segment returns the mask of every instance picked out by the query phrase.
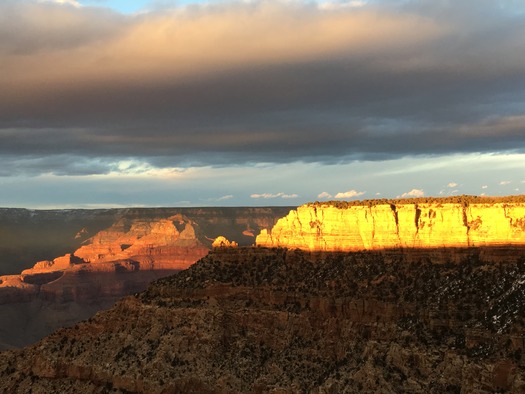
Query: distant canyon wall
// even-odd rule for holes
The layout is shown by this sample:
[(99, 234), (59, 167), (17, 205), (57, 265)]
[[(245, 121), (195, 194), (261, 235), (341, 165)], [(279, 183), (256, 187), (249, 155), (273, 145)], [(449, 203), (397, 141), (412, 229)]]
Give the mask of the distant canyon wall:
[(389, 203), (373, 205), (358, 205), (343, 207), (323, 203), (307, 204), (290, 211), (288, 215), (280, 219), (270, 231), (263, 229), (256, 239), (257, 246), (298, 248), (309, 251), (352, 251), (409, 248), (420, 248), (425, 249), (487, 247), (525, 246), (525, 202), (483, 204), (443, 203), (439, 202), (433, 203)]
[[(142, 272), (159, 271), (159, 275), (166, 275), (165, 271), (174, 271), (185, 269), (208, 253), (215, 238), (224, 235), (236, 243), (242, 245), (254, 245), (255, 235), (264, 227), (271, 227), (289, 208), (254, 208), (135, 209), (117, 210), (105, 214), (106, 218), (114, 216), (112, 223), (106, 228), (88, 237), (90, 232), (75, 220), (76, 211), (57, 211), (52, 214), (74, 222), (78, 225), (71, 237), (79, 238), (79, 234), (83, 239), (78, 248), (64, 255), (53, 259), (40, 261), (16, 275), (0, 275), (0, 304), (31, 301), (34, 297), (59, 300), (78, 301), (78, 287), (88, 282), (88, 274), (117, 274), (113, 281), (104, 281), (104, 288), (92, 294), (92, 298), (97, 298), (97, 294), (123, 295), (143, 289), (152, 278), (152, 274), (139, 274)], [(43, 214), (36, 210), (33, 216), (22, 215), (26, 211), (14, 210), (8, 214), (17, 218), (20, 228), (33, 217)], [(125, 273), (135, 273), (145, 276), (143, 281), (136, 277), (120, 275)], [(88, 216), (84, 211), (80, 211), (81, 216)], [(41, 236), (46, 236), (44, 227)], [(29, 239), (27, 247), (31, 247)], [(90, 298), (83, 295), (82, 299)]]
[[(0, 210), (0, 244), (6, 243), (17, 235), (26, 234), (13, 249), (13, 256), (23, 256), (18, 250), (31, 249), (32, 243), (41, 244), (40, 237), (55, 244), (50, 250), (69, 250), (65, 255), (35, 262), (31, 268), (26, 265), (22, 271), (14, 275), (0, 275), (0, 315), (7, 318), (0, 321), (0, 349), (24, 346), (37, 340), (58, 328), (92, 316), (96, 311), (110, 307), (118, 298), (144, 290), (150, 282), (188, 267), (207, 254), (212, 248), (213, 241), (219, 236), (224, 236), (240, 245), (253, 245), (261, 228), (271, 227), (291, 208), (202, 208), (180, 209), (172, 208), (93, 211), (48, 211)], [(39, 255), (30, 251), (27, 255)], [(61, 222), (65, 228), (60, 229)]]
[(209, 249), (215, 237), (222, 235), (242, 246), (252, 245), (261, 228), (271, 228), (277, 220), (294, 207), (205, 207), (203, 208), (143, 208), (101, 209), (35, 210), (8, 208), (0, 208), (0, 275), (16, 275), (25, 269), (31, 268), (37, 261), (52, 261), (57, 257), (72, 253), (81, 247), (90, 243), (90, 239), (101, 232), (106, 231), (120, 222), (123, 226), (133, 220), (146, 221), (165, 220), (170, 217), (181, 215), (192, 221), (198, 239)]

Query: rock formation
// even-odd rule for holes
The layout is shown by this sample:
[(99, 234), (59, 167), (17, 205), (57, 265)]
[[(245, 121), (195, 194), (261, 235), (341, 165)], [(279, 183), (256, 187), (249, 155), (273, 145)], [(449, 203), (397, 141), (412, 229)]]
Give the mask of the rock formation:
[[(299, 207), (273, 225), (259, 226), (258, 247), (218, 247), (189, 268), (153, 283), (146, 291), (119, 301), (114, 307), (72, 327), (60, 330), (39, 342), (22, 350), (2, 352), (0, 359), (0, 392), (19, 393), (33, 392), (210, 393), (362, 393), (462, 393), (525, 392), (525, 218), (524, 202), (504, 199), (487, 203), (476, 201), (381, 201), (349, 204), (315, 203)], [(63, 258), (41, 262), (17, 277), (1, 276), (0, 291), (9, 287), (32, 299), (19, 305), (34, 305), (35, 300), (83, 300), (113, 288), (104, 284), (104, 278), (121, 276), (120, 284), (129, 292), (135, 272), (159, 272), (154, 269), (170, 263), (164, 257), (178, 248), (211, 247), (213, 241), (223, 246), (231, 238), (227, 231), (213, 234), (188, 216), (173, 214), (152, 220), (136, 217), (118, 221)], [(253, 222), (235, 226), (235, 232), (249, 238), (257, 229)], [(79, 278), (97, 276), (96, 280), (79, 287)]]
[(121, 219), (107, 229), (99, 232), (73, 253), (57, 258), (52, 261), (40, 261), (31, 269), (23, 270), (22, 276), (69, 269), (76, 270), (93, 271), (138, 270), (169, 269), (173, 270), (184, 269), (207, 253), (209, 248), (200, 241), (196, 235), (193, 222), (181, 215), (177, 215), (164, 219)]
[(222, 393), (406, 393), (523, 393), (525, 389), (525, 311), (522, 307), (525, 297), (525, 262), (481, 262), (476, 254), (469, 255), (459, 264), (435, 265), (425, 260), (407, 263), (405, 252), (392, 261), (376, 251), (347, 253), (327, 252), (308, 253), (297, 250), (254, 248), (219, 248), (188, 269), (153, 283), (146, 292), (122, 300), (115, 307), (71, 328), (63, 329), (24, 350), (4, 352), (0, 358), (0, 392), (19, 393), (33, 392)]
[[(83, 210), (79, 212), (80, 219), (75, 217), (76, 211), (45, 212), (18, 210), (0, 210), (0, 233), (11, 229), (15, 233), (33, 234), (37, 239), (41, 236), (47, 239), (46, 228), (52, 234), (58, 234), (57, 222), (64, 222), (70, 237), (63, 243), (78, 246), (61, 257), (40, 261), (16, 275), (0, 275), (0, 315), (11, 317), (0, 321), (0, 348), (18, 347), (31, 343), (58, 328), (89, 317), (98, 310), (107, 308), (122, 296), (144, 290), (151, 281), (188, 267), (200, 258), (206, 255), (212, 247), (212, 241), (220, 234), (226, 234), (240, 244), (253, 244), (254, 238), (251, 232), (259, 230), (261, 225), (270, 227), (285, 211), (281, 208), (203, 208), (179, 209), (159, 208), (94, 211), (90, 214)], [(41, 227), (39, 233), (25, 222), (35, 220)], [(91, 233), (103, 223), (107, 228)], [(30, 249), (31, 238), (26, 240), (26, 248)], [(69, 227), (73, 223), (76, 227)]]
[(223, 236), (219, 236), (213, 241), (212, 246), (214, 248), (234, 247), (238, 247), (238, 244), (234, 241), (230, 241), (226, 238)]
[(111, 227), (120, 221), (145, 220), (165, 220), (173, 216), (182, 215), (192, 222), (198, 238), (205, 245), (211, 248), (211, 243), (219, 234), (230, 240), (234, 240), (242, 246), (254, 244), (256, 235), (263, 228), (271, 228), (277, 219), (285, 215), (292, 207), (209, 207), (207, 208), (140, 208), (81, 210), (35, 210), (0, 208), (0, 275), (17, 275), (22, 271), (31, 267), (38, 261), (53, 261), (56, 257), (72, 253), (84, 245), (88, 239)]
[[(0, 304), (12, 302), (21, 293), (31, 296), (36, 293), (44, 293), (47, 299), (54, 298), (58, 299), (63, 298), (63, 291), (71, 291), (70, 287), (77, 277), (79, 286), (88, 278), (87, 273), (105, 272), (114, 274), (118, 273), (140, 271), (173, 271), (184, 269), (208, 253), (209, 248), (197, 238), (192, 221), (179, 214), (167, 219), (121, 219), (110, 227), (87, 240), (84, 245), (74, 252), (50, 261), (39, 261), (32, 268), (24, 270), (20, 275), (4, 276), (0, 277)], [(121, 285), (118, 280), (114, 280), (115, 289), (120, 289)], [(106, 289), (102, 293), (114, 293), (116, 290)], [(12, 295), (15, 288), (19, 291)], [(61, 286), (66, 283), (70, 286)]]
[(306, 204), (292, 211), (285, 217), (279, 220), (270, 231), (263, 229), (256, 240), (258, 246), (296, 248), (312, 251), (345, 251), (378, 250), (408, 248), (424, 249), (484, 247), (489, 246), (511, 247), (515, 245), (525, 245), (525, 202), (470, 203), (450, 203), (438, 201), (430, 203), (412, 202), (396, 203), (395, 200), (387, 203), (353, 205), (345, 207), (338, 207), (328, 203)]

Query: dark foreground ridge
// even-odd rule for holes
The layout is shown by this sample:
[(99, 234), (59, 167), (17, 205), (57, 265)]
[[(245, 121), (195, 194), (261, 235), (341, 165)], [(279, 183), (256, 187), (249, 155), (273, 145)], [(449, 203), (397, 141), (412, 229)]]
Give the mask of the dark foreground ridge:
[(516, 248), (519, 258), (512, 261), (483, 261), (476, 249), (463, 253), (461, 263), (432, 264), (422, 251), (405, 252), (311, 253), (285, 249), (240, 248), (216, 250), (185, 271), (153, 283), (147, 291), (124, 299), (112, 309), (74, 327), (60, 330), (31, 347), (2, 353), (0, 357), (0, 393), (52, 392), (105, 393), (115, 392), (166, 393), (272, 392), (287, 393), (456, 393), (525, 392), (525, 307), (525, 250)]

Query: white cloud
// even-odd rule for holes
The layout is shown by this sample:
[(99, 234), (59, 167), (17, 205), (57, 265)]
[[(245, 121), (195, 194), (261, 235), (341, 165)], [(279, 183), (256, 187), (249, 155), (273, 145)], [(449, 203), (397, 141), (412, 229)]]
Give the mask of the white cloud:
[(456, 188), (454, 187), (458, 186), (458, 184), (454, 182), (449, 182), (447, 186), (450, 188)]
[(424, 195), (424, 191), (421, 189), (412, 189), (411, 191), (404, 193), (400, 196), (403, 198), (408, 197), (423, 197)]
[(219, 202), (229, 200), (235, 197), (232, 195), (225, 195), (220, 197), (214, 198), (201, 199), (203, 200), (201, 201), (214, 202)]
[(345, 192), (340, 192), (335, 195), (335, 198), (341, 199), (346, 198), (351, 198), (360, 196), (364, 194), (365, 194), (365, 192), (361, 192), (354, 190), (350, 190)]
[(235, 196), (231, 195), (227, 195), (220, 197), (216, 200), (218, 201), (222, 201), (231, 199)]
[(320, 9), (329, 10), (335, 10), (347, 8), (358, 8), (363, 7), (367, 5), (367, 1), (357, 0), (352, 0), (350, 1), (343, 2), (339, 1), (336, 2), (332, 1), (321, 2), (319, 3), (319, 7)]
[(319, 196), (316, 196), (320, 199), (328, 199), (333, 197), (330, 193), (326, 192), (323, 192), (317, 195)]
[(501, 185), (507, 185), (511, 183), (511, 181), (505, 180), (498, 183)]
[(65, 4), (72, 5), (76, 7), (80, 7), (81, 5), (78, 1), (74, 0), (39, 0), (40, 3), (46, 3), (44, 2), (50, 3)]
[(280, 193), (271, 194), (273, 193), (252, 194), (250, 196), (251, 198), (258, 199), (262, 198), (263, 199), (272, 199), (276, 198), (291, 199), (299, 197), (297, 194), (286, 194), (282, 192), (278, 192)]
[(480, 187), (483, 189), (487, 189), (488, 187), (488, 185), (484, 185)]

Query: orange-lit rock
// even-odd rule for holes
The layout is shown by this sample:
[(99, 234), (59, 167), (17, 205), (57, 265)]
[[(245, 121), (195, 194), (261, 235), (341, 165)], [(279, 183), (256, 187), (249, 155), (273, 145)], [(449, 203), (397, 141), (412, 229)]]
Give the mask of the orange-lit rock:
[(219, 236), (213, 241), (212, 246), (213, 248), (230, 247), (238, 247), (238, 246), (237, 242), (233, 241), (230, 241), (223, 236)]
[[(8, 261), (10, 257), (0, 252), (0, 350), (29, 344), (58, 328), (86, 319), (99, 310), (110, 307), (120, 297), (144, 290), (150, 282), (186, 268), (212, 250), (212, 241), (221, 234), (231, 240), (230, 244), (253, 245), (254, 235), (263, 227), (271, 227), (289, 208), (229, 208), (163, 208), (90, 211), (91, 210), (54, 211), (0, 210), (0, 251), (7, 250), (11, 243), (18, 247), (19, 256), (39, 256), (29, 261), (39, 261), (31, 268), (2, 274), (2, 261)], [(61, 252), (50, 254), (39, 254), (41, 248), (50, 253), (57, 249)], [(30, 251), (37, 245), (34, 255)]]
[(34, 267), (23, 271), (22, 276), (39, 274), (48, 272), (68, 270), (98, 272), (108, 272), (138, 270), (149, 270), (184, 269), (206, 254), (209, 249), (199, 241), (195, 233), (192, 221), (179, 214), (165, 219), (121, 219), (109, 228), (98, 233), (87, 241), (84, 245), (71, 254), (56, 258), (52, 261), (43, 261), (36, 263)]
[[(24, 270), (20, 275), (3, 275), (0, 280), (0, 305), (15, 302), (27, 301), (38, 295), (49, 300), (87, 301), (108, 294), (115, 296), (143, 289), (148, 282), (176, 270), (185, 269), (208, 253), (209, 249), (197, 238), (192, 221), (180, 214), (164, 219), (121, 219), (109, 228), (99, 232), (73, 253), (66, 254), (51, 261), (39, 261), (32, 268)], [(114, 277), (114, 275), (155, 270), (156, 274), (136, 275), (132, 278)], [(112, 274), (102, 281), (101, 273)]]
[(279, 220), (270, 231), (262, 229), (255, 242), (259, 246), (299, 248), (304, 250), (339, 251), (350, 251), (407, 248), (461, 248), (477, 246), (525, 245), (525, 203), (472, 204), (467, 206), (456, 203), (437, 203), (389, 204), (352, 206), (340, 208), (327, 204), (308, 204), (291, 211), (287, 216)]

